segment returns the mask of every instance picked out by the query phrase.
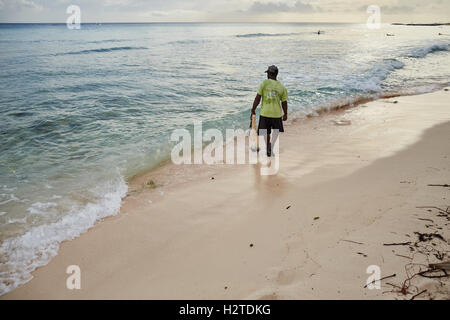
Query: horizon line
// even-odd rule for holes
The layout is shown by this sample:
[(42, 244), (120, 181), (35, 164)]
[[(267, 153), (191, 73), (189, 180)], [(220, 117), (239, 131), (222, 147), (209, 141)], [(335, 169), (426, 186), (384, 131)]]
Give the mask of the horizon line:
[[(81, 22), (81, 26), (83, 24), (178, 24), (193, 23), (191, 24), (200, 23), (227, 23), (231, 24), (236, 23), (252, 23), (259, 24), (263, 23), (286, 24), (365, 24), (362, 22), (325, 22), (321, 21), (317, 22), (295, 21), (233, 21), (158, 21), (136, 22), (111, 22), (109, 21), (105, 22), (101, 22)], [(0, 24), (64, 24), (68, 24), (65, 22), (0, 22)], [(390, 24), (396, 22), (387, 22), (381, 24)]]

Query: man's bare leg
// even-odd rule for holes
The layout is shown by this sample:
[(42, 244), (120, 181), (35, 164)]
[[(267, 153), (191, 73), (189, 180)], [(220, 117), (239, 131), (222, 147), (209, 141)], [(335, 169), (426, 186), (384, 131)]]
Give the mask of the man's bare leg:
[(273, 153), (273, 147), (276, 143), (279, 135), (279, 131), (278, 129), (274, 129), (272, 133), (272, 141), (270, 142), (268, 138), (267, 142), (268, 140), (267, 144), (270, 148), (270, 154), (272, 157)]
[(269, 134), (266, 137), (266, 152), (267, 156), (269, 156), (270, 158), (271, 154), (271, 145), (270, 141), (271, 137)]

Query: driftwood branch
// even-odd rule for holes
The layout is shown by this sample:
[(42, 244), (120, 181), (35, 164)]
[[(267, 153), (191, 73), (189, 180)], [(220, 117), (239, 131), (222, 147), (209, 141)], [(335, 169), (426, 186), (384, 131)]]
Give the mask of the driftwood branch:
[(388, 243), (382, 244), (385, 246), (398, 246), (411, 245), (411, 242), (404, 242), (402, 243)]
[(364, 243), (359, 242), (355, 241), (342, 239), (341, 241), (342, 241), (358, 244), (363, 245)]
[(415, 208), (430, 209), (436, 209), (445, 213), (448, 213), (448, 207), (447, 210), (444, 210), (438, 207), (434, 206), (419, 206)]
[(383, 277), (378, 280), (374, 280), (371, 282), (365, 285), (364, 288), (367, 288), (368, 285), (373, 284), (377, 281), (381, 281), (380, 282), (383, 280), (397, 276), (395, 275), (397, 274), (393, 274), (385, 277)]
[(437, 270), (426, 270), (419, 273), (420, 276), (427, 278), (433, 279), (444, 278), (449, 277), (449, 275), (443, 268), (442, 271), (444, 274), (433, 275), (429, 275), (430, 272), (434, 272)]
[(422, 291), (413, 296), (410, 300), (413, 300), (418, 296), (428, 291), (426, 290), (428, 289), (426, 289)]
[(409, 257), (404, 255), (398, 254), (394, 254), (397, 256), (405, 258), (412, 260), (414, 259), (411, 257)]
[(429, 267), (433, 269), (439, 269), (443, 270), (450, 271), (450, 261), (445, 261), (447, 262), (433, 264), (429, 264)]
[(429, 221), (433, 223), (435, 222), (431, 219), (421, 218), (417, 218), (420, 220), (425, 221)]

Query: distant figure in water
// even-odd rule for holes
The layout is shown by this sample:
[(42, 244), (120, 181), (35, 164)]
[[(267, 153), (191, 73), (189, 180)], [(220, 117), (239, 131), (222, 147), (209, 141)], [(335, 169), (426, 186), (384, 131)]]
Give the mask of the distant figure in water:
[(393, 34), (387, 33), (386, 36), (396, 36)]
[(321, 33), (320, 29), (317, 33), (319, 36)]
[[(287, 112), (288, 106), (287, 102), (288, 94), (286, 89), (282, 83), (277, 80), (278, 69), (274, 64), (265, 71), (268, 79), (262, 82), (259, 87), (253, 105), (251, 112), (253, 116), (256, 109), (261, 101), (262, 100), (258, 130), (258, 135), (266, 135), (267, 156), (270, 157), (273, 155), (272, 148), (278, 137), (278, 132), (284, 132), (283, 121), (287, 121)], [(274, 130), (271, 142), (271, 133), (273, 128)], [(260, 130), (264, 130), (264, 132), (260, 132)], [(282, 110), (284, 114), (282, 117)]]

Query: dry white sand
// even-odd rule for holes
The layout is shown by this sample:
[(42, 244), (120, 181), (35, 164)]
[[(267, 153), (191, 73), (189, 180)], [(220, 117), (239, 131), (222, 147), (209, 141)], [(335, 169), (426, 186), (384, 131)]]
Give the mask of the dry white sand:
[[(119, 215), (103, 221), (77, 239), (63, 243), (57, 256), (46, 266), (35, 271), (29, 283), (2, 297), (8, 299), (328, 299), (408, 299), (425, 290), (417, 299), (450, 299), (449, 279), (429, 279), (418, 276), (406, 282), (407, 277), (430, 263), (449, 259), (449, 217), (436, 209), (416, 208), (420, 206), (434, 206), (445, 210), (450, 204), (450, 188), (428, 186), (428, 184), (450, 184), (450, 92), (442, 90), (434, 93), (385, 99), (291, 124), (280, 138), (280, 172), (274, 176), (260, 176), (258, 165), (164, 167), (133, 180)], [(381, 289), (370, 290), (364, 287), (369, 276), (366, 271), (372, 264), (380, 267), (381, 277), (397, 274), (381, 282)], [(81, 269), (81, 290), (67, 290), (66, 285), (68, 265), (79, 265)], [(440, 234), (444, 239), (433, 236), (430, 241), (420, 242), (415, 232)], [(181, 183), (173, 183), (174, 177), (196, 177)], [(142, 187), (150, 178), (157, 184), (155, 189)], [(336, 125), (334, 121), (349, 120), (351, 125)], [(410, 245), (385, 246), (384, 244), (410, 242)], [(400, 293), (402, 285), (406, 294)]]

